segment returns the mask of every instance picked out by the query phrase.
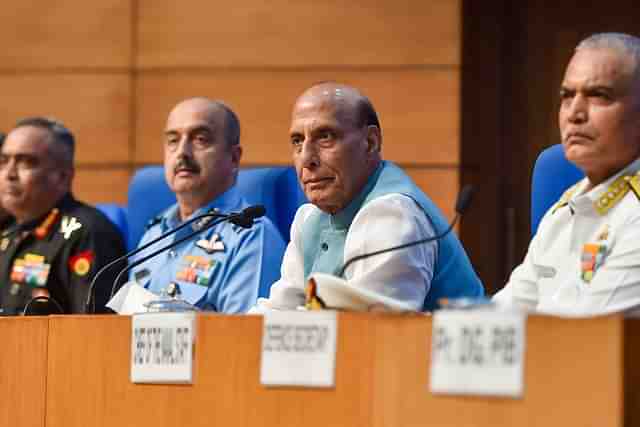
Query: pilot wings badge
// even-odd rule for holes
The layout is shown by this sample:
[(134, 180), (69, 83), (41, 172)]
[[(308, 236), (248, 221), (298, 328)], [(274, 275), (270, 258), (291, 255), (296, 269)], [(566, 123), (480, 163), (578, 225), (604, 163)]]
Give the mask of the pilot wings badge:
[(214, 233), (209, 240), (205, 239), (202, 239), (196, 242), (196, 246), (204, 250), (210, 254), (214, 252), (225, 251), (225, 246), (220, 237), (218, 233)]

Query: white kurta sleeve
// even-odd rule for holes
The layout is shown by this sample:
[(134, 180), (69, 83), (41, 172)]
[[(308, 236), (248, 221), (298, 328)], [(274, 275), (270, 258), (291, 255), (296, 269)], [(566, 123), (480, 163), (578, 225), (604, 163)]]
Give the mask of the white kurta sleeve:
[(281, 278), (273, 284), (270, 290), (269, 298), (259, 298), (256, 306), (249, 311), (250, 314), (258, 314), (270, 309), (279, 309), (281, 310), (292, 309), (304, 304), (305, 295), (304, 294), (304, 266), (301, 241), (302, 239), (301, 233), (302, 225), (314, 209), (312, 205), (306, 204), (297, 211), (291, 227), (291, 240), (287, 246), (283, 259), (281, 269)]
[[(431, 242), (397, 250), (356, 261), (346, 269), (345, 278), (352, 285), (361, 287), (411, 305), (416, 310), (421, 310), (432, 280), (437, 259), (438, 242)], [(368, 203), (359, 211), (351, 225), (345, 244), (344, 261), (356, 256), (434, 236), (435, 232), (431, 223), (421, 208), (409, 197), (398, 194), (392, 194), (375, 199)]]

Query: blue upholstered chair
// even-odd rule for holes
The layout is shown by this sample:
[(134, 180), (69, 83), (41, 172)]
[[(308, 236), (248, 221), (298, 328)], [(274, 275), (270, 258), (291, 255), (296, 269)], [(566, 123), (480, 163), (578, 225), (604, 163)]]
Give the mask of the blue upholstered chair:
[(548, 148), (541, 152), (535, 163), (532, 175), (531, 194), (531, 236), (535, 235), (539, 224), (543, 216), (568, 188), (584, 177), (583, 172), (565, 158), (564, 152), (561, 143)]
[[(265, 206), (267, 216), (273, 221), (287, 243), (289, 239), (289, 228), (298, 207), (306, 201), (297, 181), (295, 170), (290, 167), (271, 167), (267, 168), (240, 169), (237, 185), (241, 193), (249, 204), (261, 204)], [(140, 169), (135, 173), (129, 184), (127, 213), (129, 222), (129, 233), (128, 248), (135, 248), (143, 233), (146, 225), (150, 219), (159, 214), (176, 201), (175, 197), (168, 187), (164, 177), (164, 169), (160, 166), (149, 166)]]
[(96, 209), (100, 211), (114, 224), (115, 224), (121, 233), (126, 245), (128, 238), (128, 224), (126, 212), (125, 208), (119, 205), (111, 203), (103, 203), (95, 205)]

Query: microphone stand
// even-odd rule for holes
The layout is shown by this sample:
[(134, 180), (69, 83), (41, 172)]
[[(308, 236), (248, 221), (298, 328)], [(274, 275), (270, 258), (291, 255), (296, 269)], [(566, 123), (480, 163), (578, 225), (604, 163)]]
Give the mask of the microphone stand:
[[(221, 214), (213, 212), (209, 212), (190, 219), (181, 224), (177, 227), (163, 234), (141, 246), (110, 262), (101, 268), (96, 274), (90, 284), (85, 305), (85, 313), (89, 313), (91, 308), (92, 308), (91, 312), (95, 312), (95, 298), (93, 298), (93, 307), (91, 307), (91, 302), (98, 277), (104, 273), (108, 269), (120, 262), (125, 260), (163, 239), (171, 235), (197, 221), (208, 218), (223, 218), (225, 219), (233, 215)], [(117, 281), (113, 284), (109, 299), (112, 298), (115, 292), (115, 287), (118, 282)]]
[[(141, 264), (163, 252), (176, 246), (184, 242), (222, 222), (229, 221), (235, 225), (244, 228), (249, 228), (253, 226), (254, 219), (261, 217), (265, 214), (265, 208), (261, 205), (247, 207), (241, 212), (224, 215), (216, 220), (207, 223), (200, 229), (195, 231), (180, 239), (160, 248), (127, 266), (119, 272), (112, 286), (112, 294), (123, 275), (135, 267)], [(186, 302), (177, 308), (184, 311)], [(149, 245), (145, 245), (147, 248)]]
[(193, 232), (184, 237), (161, 248), (137, 260), (120, 271), (116, 277), (113, 284), (112, 293), (115, 289), (116, 284), (118, 283), (124, 274), (129, 272), (130, 270), (163, 252), (176, 246), (190, 239), (196, 235), (228, 219), (226, 217), (208, 223), (201, 229)]

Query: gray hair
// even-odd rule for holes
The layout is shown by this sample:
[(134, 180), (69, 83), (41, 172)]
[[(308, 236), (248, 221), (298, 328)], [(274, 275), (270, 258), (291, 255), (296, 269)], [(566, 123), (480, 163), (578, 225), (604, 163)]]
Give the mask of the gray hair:
[(631, 72), (635, 80), (640, 78), (640, 38), (627, 34), (621, 33), (609, 32), (607, 33), (599, 33), (591, 35), (580, 42), (575, 49), (577, 51), (581, 49), (611, 49), (623, 54), (631, 58), (633, 63)]
[(53, 118), (36, 116), (34, 117), (28, 117), (20, 120), (16, 123), (15, 128), (26, 127), (34, 127), (48, 131), (51, 136), (56, 149), (56, 153), (66, 167), (73, 167), (75, 148), (75, 139), (71, 131), (66, 128), (63, 123)]

